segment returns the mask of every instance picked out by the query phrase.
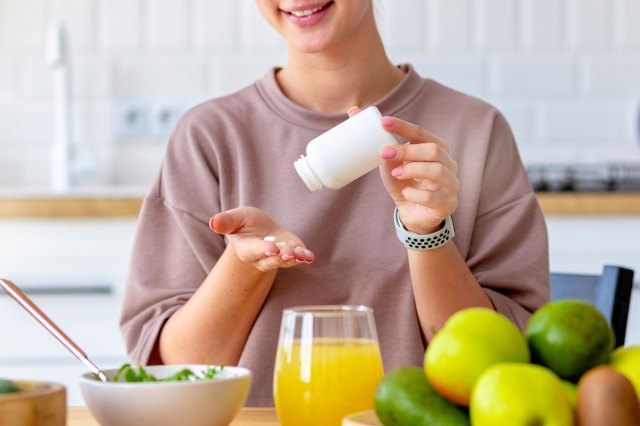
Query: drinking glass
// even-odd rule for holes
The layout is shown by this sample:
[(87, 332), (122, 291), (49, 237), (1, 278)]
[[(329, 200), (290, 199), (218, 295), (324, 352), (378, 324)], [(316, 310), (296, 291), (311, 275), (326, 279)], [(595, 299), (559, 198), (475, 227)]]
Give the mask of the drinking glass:
[(352, 306), (331, 305), (288, 308), (283, 312), (274, 372), (274, 401), (279, 420), (283, 426), (340, 426), (344, 416), (350, 413), (373, 409), (374, 392), (383, 376), (383, 368), (372, 309), (364, 306)]

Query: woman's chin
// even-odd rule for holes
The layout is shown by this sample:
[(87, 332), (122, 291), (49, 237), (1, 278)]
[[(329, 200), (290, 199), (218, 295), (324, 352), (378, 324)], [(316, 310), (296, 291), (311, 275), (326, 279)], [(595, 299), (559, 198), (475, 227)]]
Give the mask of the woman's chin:
[(329, 34), (325, 32), (322, 34), (306, 34), (305, 36), (291, 37), (289, 46), (299, 52), (306, 54), (310, 54), (327, 53), (333, 50), (340, 50), (337, 40)]

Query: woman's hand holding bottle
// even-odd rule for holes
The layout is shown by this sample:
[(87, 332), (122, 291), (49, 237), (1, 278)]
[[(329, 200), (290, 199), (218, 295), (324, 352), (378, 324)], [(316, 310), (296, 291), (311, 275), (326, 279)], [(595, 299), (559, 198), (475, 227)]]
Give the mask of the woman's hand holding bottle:
[[(427, 234), (438, 230), (442, 221), (456, 210), (458, 202), (459, 181), (457, 177), (457, 164), (450, 154), (447, 142), (414, 124), (395, 117), (386, 116), (381, 119), (381, 124), (385, 130), (410, 142), (408, 143), (382, 148), (380, 155), (385, 161), (381, 166), (381, 174), (384, 185), (397, 207), (403, 224), (410, 231), (420, 234)], [(348, 112), (351, 117), (361, 110), (357, 107), (352, 107)]]

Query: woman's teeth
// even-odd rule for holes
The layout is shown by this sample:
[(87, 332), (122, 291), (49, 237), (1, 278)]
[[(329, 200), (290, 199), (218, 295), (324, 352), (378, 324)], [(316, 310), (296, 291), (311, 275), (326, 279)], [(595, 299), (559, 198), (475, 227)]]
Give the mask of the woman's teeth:
[(291, 11), (290, 13), (295, 16), (298, 17), (305, 17), (310, 15), (322, 9), (325, 6), (321, 6), (316, 8), (302, 11)]

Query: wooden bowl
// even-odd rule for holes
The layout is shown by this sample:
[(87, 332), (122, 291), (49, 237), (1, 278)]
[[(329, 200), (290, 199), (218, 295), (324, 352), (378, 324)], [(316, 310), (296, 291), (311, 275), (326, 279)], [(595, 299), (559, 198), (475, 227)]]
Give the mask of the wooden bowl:
[(14, 383), (22, 390), (18, 392), (0, 394), (0, 426), (66, 426), (66, 391), (64, 386), (54, 383), (14, 380)]

